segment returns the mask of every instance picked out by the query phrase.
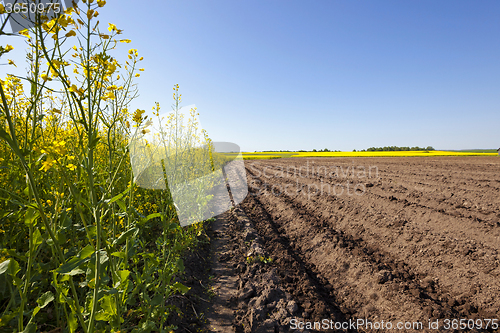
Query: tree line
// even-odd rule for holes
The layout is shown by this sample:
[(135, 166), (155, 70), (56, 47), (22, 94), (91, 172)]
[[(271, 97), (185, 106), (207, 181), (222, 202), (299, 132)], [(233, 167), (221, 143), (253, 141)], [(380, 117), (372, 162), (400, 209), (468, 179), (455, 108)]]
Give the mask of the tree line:
[(366, 150), (367, 151), (421, 151), (428, 150), (426, 151), (436, 150), (431, 146), (425, 147), (427, 148), (415, 146), (417, 147), (403, 147), (391, 146), (387, 146), (385, 147), (371, 147)]

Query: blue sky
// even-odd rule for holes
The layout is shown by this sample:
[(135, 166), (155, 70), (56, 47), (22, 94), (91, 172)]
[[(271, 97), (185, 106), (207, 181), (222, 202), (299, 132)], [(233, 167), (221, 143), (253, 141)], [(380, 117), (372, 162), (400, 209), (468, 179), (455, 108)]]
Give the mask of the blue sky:
[[(197, 104), (202, 124), (214, 141), (229, 141), (239, 144), (244, 151), (318, 149), (344, 150), (363, 149), (374, 146), (432, 146), (438, 149), (500, 148), (500, 1), (318, 1), (270, 0), (144, 1), (108, 1), (100, 13), (101, 24), (112, 23), (124, 30), (123, 37), (133, 40), (126, 48), (137, 48), (144, 60), (142, 65), (146, 70), (138, 80), (140, 96), (132, 106), (150, 111), (155, 101), (160, 102), (164, 111), (170, 110), (172, 86), (179, 83), (184, 105)], [(10, 38), (8, 42), (16, 47), (18, 42)]]

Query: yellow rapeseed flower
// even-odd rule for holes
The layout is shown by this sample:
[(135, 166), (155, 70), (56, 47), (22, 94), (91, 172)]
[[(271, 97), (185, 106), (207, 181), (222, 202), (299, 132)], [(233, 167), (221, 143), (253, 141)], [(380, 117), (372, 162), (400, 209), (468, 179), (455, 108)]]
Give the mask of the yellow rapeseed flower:
[(108, 30), (111, 32), (117, 30), (117, 28), (115, 24), (109, 23), (108, 23), (109, 25)]
[(73, 171), (77, 168), (76, 167), (75, 165), (70, 163), (70, 165), (69, 163), (66, 167), (72, 171)]
[(103, 7), (106, 3), (106, 1), (104, 0), (97, 0), (97, 3), (99, 7)]
[(69, 87), (68, 91), (73, 92), (74, 92), (78, 93), (78, 89), (74, 83), (71, 87)]
[(8, 59), (8, 64), (11, 65), (15, 65), (13, 66), (17, 67), (14, 62), (15, 61), (13, 61), (10, 59)]
[(67, 37), (76, 36), (76, 32), (74, 30), (70, 30), (69, 32), (64, 35)]
[(58, 19), (57, 22), (64, 28), (66, 28), (68, 24), (72, 23), (73, 20), (65, 15), (61, 15)]
[(121, 39), (120, 42), (125, 43), (129, 43), (132, 41), (129, 39)]
[(143, 110), (137, 109), (134, 114), (133, 116), (133, 120), (137, 123), (141, 122), (143, 120), (142, 115), (143, 114), (145, 113), (145, 110)]
[(101, 98), (104, 100), (111, 99), (115, 99), (115, 96), (113, 92), (111, 91), (109, 92)]
[(51, 158), (52, 157), (48, 157), (47, 160), (42, 163), (42, 167), (38, 170), (44, 170), (42, 171), (46, 172), (52, 167), (55, 162), (56, 161)]

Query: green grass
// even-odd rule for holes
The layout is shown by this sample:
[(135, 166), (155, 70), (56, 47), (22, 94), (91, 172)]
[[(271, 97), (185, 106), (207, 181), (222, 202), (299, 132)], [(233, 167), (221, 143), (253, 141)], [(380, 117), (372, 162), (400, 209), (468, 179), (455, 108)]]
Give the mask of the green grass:
[(449, 151), (456, 152), (473, 153), (496, 153), (498, 152), (497, 149), (468, 149), (464, 150), (447, 150)]

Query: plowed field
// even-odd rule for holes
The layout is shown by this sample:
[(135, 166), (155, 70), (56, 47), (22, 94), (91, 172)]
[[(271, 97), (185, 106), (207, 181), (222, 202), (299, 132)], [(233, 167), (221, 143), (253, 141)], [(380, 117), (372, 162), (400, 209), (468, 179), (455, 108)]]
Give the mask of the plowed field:
[(428, 331), (428, 322), (438, 320), (442, 329), (446, 319), (500, 319), (500, 157), (411, 157), (407, 158), (350, 158), (282, 159), (245, 162), (250, 190), (241, 207), (252, 221), (279, 274), (282, 288), (296, 300), (299, 307), (297, 320), (310, 321), (329, 319), (340, 322), (360, 318), (373, 322), (423, 322), (423, 330)]

